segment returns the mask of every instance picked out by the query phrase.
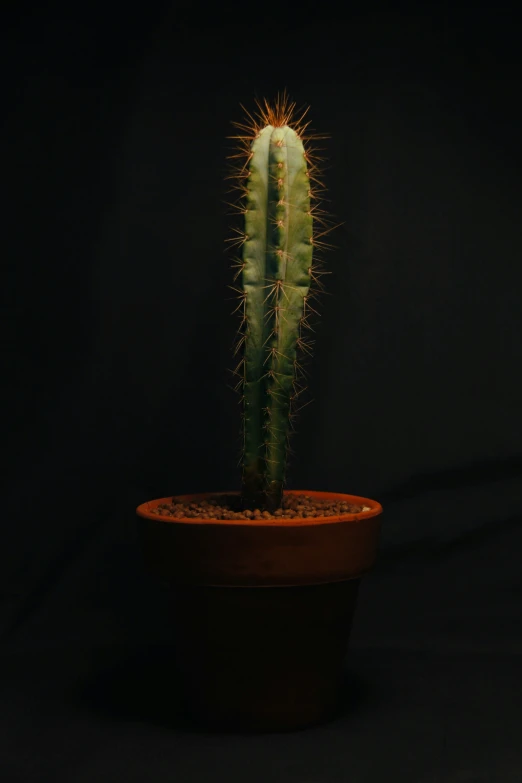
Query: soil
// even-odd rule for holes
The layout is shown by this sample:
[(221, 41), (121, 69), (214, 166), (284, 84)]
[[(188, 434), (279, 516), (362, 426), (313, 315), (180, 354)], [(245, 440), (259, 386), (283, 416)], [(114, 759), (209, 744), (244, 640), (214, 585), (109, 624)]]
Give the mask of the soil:
[(241, 498), (237, 496), (227, 496), (190, 503), (173, 502), (169, 504), (161, 504), (151, 511), (161, 516), (180, 518), (217, 519), (221, 520), (240, 519), (280, 519), (305, 518), (337, 516), (341, 514), (356, 513), (369, 510), (369, 507), (350, 503), (316, 499), (306, 495), (292, 495), (284, 498), (283, 507), (272, 513), (258, 509), (244, 511), (241, 507)]

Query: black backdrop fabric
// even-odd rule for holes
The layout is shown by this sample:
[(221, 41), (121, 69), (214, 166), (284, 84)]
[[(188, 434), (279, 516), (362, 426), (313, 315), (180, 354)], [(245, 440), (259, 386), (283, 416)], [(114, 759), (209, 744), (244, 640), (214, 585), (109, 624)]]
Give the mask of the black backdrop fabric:
[[(522, 463), (521, 152), (519, 31), (507, 8), (343, 6), (249, 10), (151, 2), (138, 11), (91, 4), (88, 9), (14, 6), (4, 28), (3, 160), (4, 204), (5, 436), (1, 626), (2, 633), (0, 774), (4, 783), (235, 780), (328, 783), (399, 780), (403, 783), (519, 783), (522, 779)], [(139, 502), (170, 494), (238, 488), (238, 406), (229, 387), (233, 337), (230, 258), (223, 252), (229, 224), (225, 183), (232, 125), (255, 100), (286, 88), (297, 104), (309, 104), (315, 130), (328, 133), (326, 182), (336, 230), (310, 380), (310, 403), (300, 414), (288, 486), (355, 493), (379, 499), (385, 508), (378, 564), (363, 581), (347, 665), (350, 694), (345, 715), (327, 726), (287, 735), (222, 736), (189, 731), (163, 688), (171, 667), (165, 605), (141, 567), (133, 511)]]

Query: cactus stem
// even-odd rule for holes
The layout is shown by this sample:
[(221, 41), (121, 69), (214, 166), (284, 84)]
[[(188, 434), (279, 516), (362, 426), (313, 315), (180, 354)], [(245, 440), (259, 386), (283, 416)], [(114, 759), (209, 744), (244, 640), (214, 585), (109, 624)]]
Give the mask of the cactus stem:
[(320, 230), (329, 228), (325, 212), (315, 200), (325, 189), (319, 175), (320, 149), (309, 140), (328, 137), (314, 133), (307, 118), (308, 108), (297, 112), (283, 92), (271, 107), (267, 101), (256, 101), (257, 112), (246, 112), (244, 122), (234, 123), (237, 148), (229, 157), (233, 167), (234, 189), (244, 199), (230, 208), (244, 217), (243, 232), (236, 230), (228, 245), (242, 248), (242, 260), (234, 265), (234, 283), (241, 274), (245, 299), (237, 290), (239, 301), (234, 312), (240, 311), (242, 317), (234, 352), (244, 354), (245, 364), (239, 363), (234, 372), (242, 395), (241, 402), (251, 415), (243, 417), (243, 503), (245, 508), (265, 507), (270, 511), (280, 507), (286, 478), (287, 455), (291, 453), (287, 443), (297, 411), (297, 400), (307, 387), (303, 381), (307, 374), (295, 354), (311, 356), (313, 340), (307, 342), (301, 333), (307, 328), (314, 331), (309, 322), (318, 313), (313, 306), (311, 284), (322, 290), (319, 269), (311, 252), (324, 242), (323, 235), (313, 232), (315, 219)]

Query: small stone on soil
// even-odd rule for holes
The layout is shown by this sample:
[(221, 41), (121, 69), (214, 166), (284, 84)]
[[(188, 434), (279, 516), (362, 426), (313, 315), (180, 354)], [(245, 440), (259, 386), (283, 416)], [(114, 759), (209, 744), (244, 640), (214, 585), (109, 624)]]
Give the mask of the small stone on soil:
[(322, 518), (353, 513), (358, 513), (371, 510), (366, 506), (344, 502), (315, 499), (305, 495), (293, 495), (285, 496), (282, 508), (277, 510), (273, 513), (267, 511), (242, 509), (240, 505), (240, 497), (236, 495), (219, 499), (215, 498), (198, 502), (183, 503), (174, 500), (169, 504), (164, 502), (151, 511), (160, 516), (179, 518), (221, 520), (235, 520), (253, 519), (261, 521), (303, 518), (307, 519), (318, 517)]

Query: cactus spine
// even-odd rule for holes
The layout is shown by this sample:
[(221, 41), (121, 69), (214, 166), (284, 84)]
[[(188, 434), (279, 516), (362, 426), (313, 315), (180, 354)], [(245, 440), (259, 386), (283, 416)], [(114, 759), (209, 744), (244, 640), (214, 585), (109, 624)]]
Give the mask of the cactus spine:
[(278, 99), (274, 110), (266, 104), (261, 113), (261, 123), (255, 123), (251, 137), (241, 137), (248, 158), (241, 172), (244, 224), (238, 243), (242, 246), (242, 258), (239, 262), (241, 281), (239, 290), (242, 324), (238, 348), (242, 348), (242, 358), (235, 371), (240, 377), (243, 405), (242, 495), (244, 507), (274, 511), (281, 507), (294, 401), (301, 392), (301, 368), (297, 358), (299, 348), (307, 349), (302, 334), (312, 310), (309, 303), (314, 238), (309, 165), (299, 126), (290, 127), (288, 123), (294, 107)]

